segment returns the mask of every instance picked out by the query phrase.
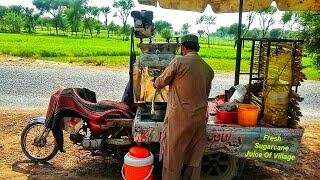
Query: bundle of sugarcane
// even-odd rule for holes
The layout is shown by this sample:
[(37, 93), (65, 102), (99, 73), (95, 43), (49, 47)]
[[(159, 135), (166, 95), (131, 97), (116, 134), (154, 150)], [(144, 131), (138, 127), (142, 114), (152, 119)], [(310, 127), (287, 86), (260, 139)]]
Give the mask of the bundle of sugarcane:
[(287, 127), (288, 123), (288, 116), (287, 111), (288, 105), (280, 104), (274, 104), (266, 103), (264, 111), (264, 123), (277, 127)]
[(293, 52), (287, 49), (281, 48), (282, 49), (278, 48), (276, 53), (277, 55), (282, 54), (290, 54)]
[(262, 97), (260, 97), (256, 95), (251, 92), (250, 93), (250, 104), (252, 104), (258, 106), (261, 110), (263, 106), (262, 100)]
[(299, 86), (302, 84), (299, 82), (303, 82), (306, 78), (305, 74), (301, 70), (305, 68), (301, 63), (301, 60), (303, 56), (302, 52), (303, 46), (303, 44), (298, 44), (296, 45), (295, 54), (293, 69), (293, 76), (292, 84), (295, 86)]
[(277, 44), (277, 48), (287, 49), (288, 51), (292, 51), (292, 50), (294, 46), (293, 42), (280, 42), (278, 43)]
[(260, 58), (254, 58), (253, 69), (261, 73), (265, 67), (265, 63), (262, 63), (262, 61), (266, 61), (266, 59), (262, 57)]
[[(250, 93), (250, 102), (249, 104), (255, 105), (259, 107), (260, 109), (261, 110), (263, 109), (263, 99), (261, 95), (261, 93), (255, 94), (254, 95), (251, 91)], [(260, 111), (258, 116), (258, 120), (257, 124), (262, 125), (263, 123), (263, 117), (262, 113), (263, 115), (262, 111), (261, 111)]]
[(287, 113), (288, 107), (288, 94), (291, 87), (291, 63), (292, 61), (291, 52), (286, 49), (281, 49), (280, 47), (272, 46), (271, 53), (269, 59), (266, 66), (268, 68), (265, 75), (264, 80), (263, 92), (264, 98), (264, 113), (263, 111), (264, 119), (264, 123), (277, 127), (287, 127), (288, 123), (288, 117)]
[[(301, 113), (298, 102), (303, 100), (296, 92), (291, 92), (292, 85), (300, 85), (306, 77), (301, 71), (304, 68), (301, 64), (301, 59), (303, 55), (302, 51), (303, 47), (303, 43), (294, 41), (284, 42), (265, 41), (259, 43), (259, 51), (255, 49), (254, 56), (254, 68), (259, 69), (261, 77), (264, 77), (263, 84), (263, 99), (261, 93), (259, 94), (250, 90), (250, 103), (264, 108), (263, 116), (263, 122), (273, 126), (281, 127), (285, 127), (289, 124), (290, 127), (294, 127), (299, 120)], [(258, 44), (254, 47), (257, 48)]]
[(288, 118), (289, 116), (289, 125), (291, 128), (295, 128), (297, 124), (300, 120), (300, 118), (302, 115), (301, 110), (299, 106), (299, 102), (303, 101), (304, 98), (300, 97), (300, 95), (295, 92), (296, 91), (290, 90), (289, 97)]
[(298, 70), (295, 70), (294, 68), (293, 73), (293, 85), (295, 86), (299, 86), (302, 84), (299, 82), (303, 82), (306, 78), (305, 74)]
[(255, 46), (253, 60), (253, 69), (257, 71), (260, 71), (259, 67), (260, 69), (259, 63), (260, 65), (260, 43), (256, 44)]
[(270, 79), (264, 82), (263, 91), (264, 103), (263, 101), (264, 109), (264, 123), (266, 123), (273, 126), (280, 127), (287, 127), (288, 121), (287, 111), (288, 109), (288, 98), (289, 100), (288, 94), (291, 87), (287, 84), (283, 84), (278, 80), (272, 79)]
[(295, 49), (295, 56), (300, 58), (300, 61), (303, 56), (303, 54), (302, 49)]
[(267, 61), (269, 57), (268, 56), (268, 49), (269, 45), (268, 42), (261, 42), (261, 50), (260, 48), (261, 53), (260, 53), (261, 55), (260, 60), (259, 64), (260, 62), (260, 71), (261, 77), (264, 77), (266, 71), (266, 67)]

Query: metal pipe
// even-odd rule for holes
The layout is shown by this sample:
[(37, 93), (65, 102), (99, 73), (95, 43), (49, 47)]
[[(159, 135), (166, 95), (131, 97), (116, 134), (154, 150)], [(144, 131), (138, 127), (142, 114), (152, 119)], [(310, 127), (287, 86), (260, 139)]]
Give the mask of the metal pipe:
[(242, 20), (243, 4), (243, 0), (240, 0), (239, 11), (239, 16), (238, 27), (237, 44), (237, 50), (235, 73), (235, 78), (234, 85), (238, 85), (239, 83), (240, 70), (241, 60), (241, 50), (242, 46), (241, 39), (241, 30)]
[(304, 40), (287, 39), (280, 39), (264, 38), (242, 38), (242, 40), (247, 40), (254, 41), (252, 40), (256, 41), (269, 42), (269, 41), (274, 42), (304, 42)]
[(240, 73), (238, 74), (245, 75), (250, 75), (250, 74), (254, 75), (258, 75), (258, 73), (251, 72), (253, 73), (247, 72), (243, 72), (245, 73)]
[(260, 40), (259, 45), (259, 58), (258, 62), (259, 60), (258, 65), (258, 78), (262, 77), (261, 76), (262, 66), (263, 61), (262, 63), (262, 43)]
[(250, 93), (252, 82), (253, 69), (254, 59), (255, 42), (256, 41), (252, 41), (252, 49), (250, 63), (249, 83), (248, 92), (248, 99), (250, 104), (251, 99), (251, 95)]
[[(296, 55), (297, 45), (297, 41), (294, 41), (294, 46), (292, 50), (292, 57), (293, 55), (292, 59), (291, 70), (293, 72), (296, 70), (294, 70), (295, 62)], [(296, 82), (295, 92), (297, 93), (298, 91), (298, 82)], [(293, 84), (294, 78), (295, 76), (293, 75), (294, 73), (292, 73), (292, 77), (291, 85)], [(298, 73), (297, 71), (296, 73)]]
[(134, 43), (134, 29), (132, 26), (131, 31), (131, 39), (130, 56), (130, 70), (129, 74), (130, 78), (130, 87), (129, 98), (130, 96), (129, 101), (129, 105), (132, 106), (133, 106), (134, 102), (134, 98), (133, 93), (134, 89), (133, 84), (133, 65), (135, 60)]

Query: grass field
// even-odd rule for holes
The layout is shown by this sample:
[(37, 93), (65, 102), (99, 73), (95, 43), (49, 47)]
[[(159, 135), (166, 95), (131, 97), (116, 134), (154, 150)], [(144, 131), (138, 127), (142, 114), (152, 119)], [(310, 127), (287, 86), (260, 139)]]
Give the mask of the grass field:
[[(39, 34), (12, 34), (2, 33), (0, 36), (0, 53), (5, 54), (9, 54), (15, 56), (36, 57), (34, 58), (49, 57), (77, 57), (100, 56), (128, 56), (130, 51), (130, 42), (112, 38), (87, 38), (64, 36), (51, 36)], [(201, 50), (200, 55), (205, 58), (228, 59), (235, 59), (236, 51), (232, 46), (218, 45), (212, 45), (209, 49), (206, 44), (201, 44)], [(250, 54), (249, 49), (245, 49), (243, 56), (244, 59), (249, 59)], [(137, 51), (139, 56), (140, 51)]]
[[(98, 65), (104, 64), (119, 65), (128, 65), (129, 61), (130, 41), (122, 41), (120, 37), (106, 38), (96, 38), (68, 36), (59, 36), (49, 35), (42, 32), (37, 34), (23, 34), (0, 33), (0, 54), (4, 54), (23, 57), (29, 57), (53, 61), (70, 62), (96, 63)], [(211, 44), (209, 49), (206, 44), (201, 44), (200, 56), (204, 58), (213, 69), (225, 71), (234, 71), (235, 66), (236, 50), (233, 46), (235, 42), (231, 39), (211, 38)], [(307, 67), (304, 71), (308, 79), (320, 80), (320, 74), (312, 67), (310, 58), (306, 58), (303, 60), (303, 64)], [(241, 68), (244, 72), (249, 70), (248, 61), (250, 58), (250, 44), (246, 43), (242, 53), (242, 59), (244, 63), (242, 63)], [(200, 38), (200, 42), (204, 43), (206, 42), (206, 38)], [(136, 48), (138, 56), (141, 52)], [(160, 42), (159, 37), (155, 41)]]

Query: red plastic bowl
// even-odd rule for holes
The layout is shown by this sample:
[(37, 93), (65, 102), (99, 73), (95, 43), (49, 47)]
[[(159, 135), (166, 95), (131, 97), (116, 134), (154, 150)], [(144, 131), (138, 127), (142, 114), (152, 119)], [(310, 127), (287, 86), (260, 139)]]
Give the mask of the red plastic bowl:
[(218, 108), (216, 108), (216, 112), (217, 112), (218, 119), (228, 121), (237, 120), (238, 118), (238, 113), (236, 112), (232, 112), (222, 111)]

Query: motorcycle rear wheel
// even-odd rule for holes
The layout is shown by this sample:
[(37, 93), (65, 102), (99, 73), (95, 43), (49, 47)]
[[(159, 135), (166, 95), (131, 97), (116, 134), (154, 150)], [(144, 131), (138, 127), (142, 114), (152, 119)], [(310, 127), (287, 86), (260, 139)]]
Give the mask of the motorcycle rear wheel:
[(32, 161), (35, 162), (46, 162), (50, 160), (56, 155), (58, 151), (58, 147), (56, 142), (51, 132), (50, 134), (50, 131), (46, 137), (42, 136), (38, 142), (36, 142), (36, 140), (40, 135), (43, 129), (44, 128), (45, 128), (44, 124), (40, 123), (34, 123), (32, 124), (28, 124), (24, 129), (22, 132), (21, 137), (21, 141), (20, 141), (23, 153)]

